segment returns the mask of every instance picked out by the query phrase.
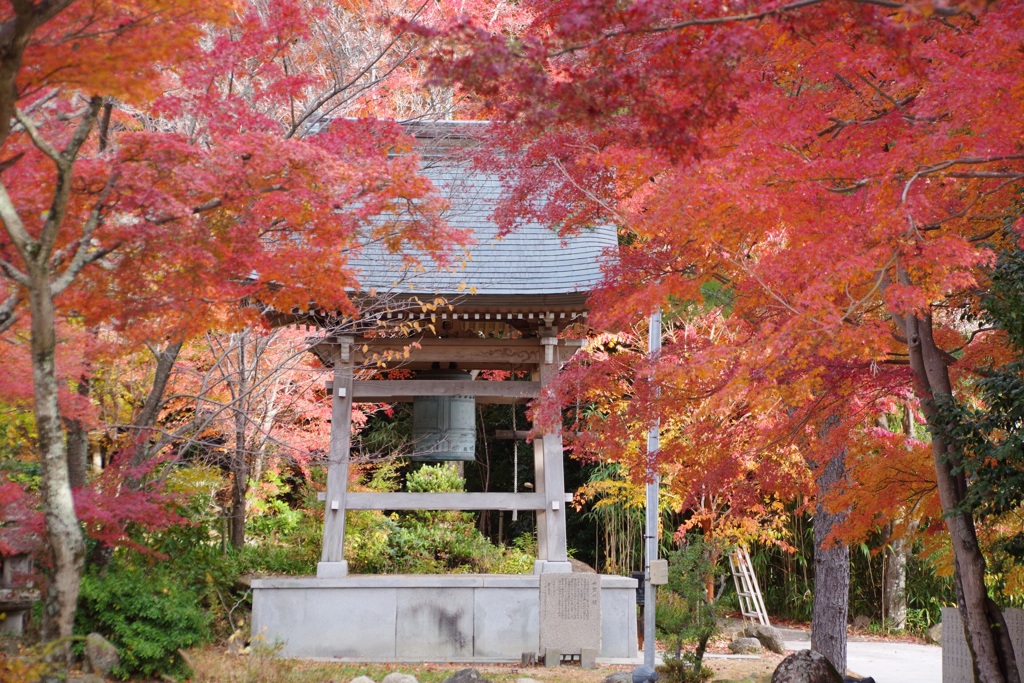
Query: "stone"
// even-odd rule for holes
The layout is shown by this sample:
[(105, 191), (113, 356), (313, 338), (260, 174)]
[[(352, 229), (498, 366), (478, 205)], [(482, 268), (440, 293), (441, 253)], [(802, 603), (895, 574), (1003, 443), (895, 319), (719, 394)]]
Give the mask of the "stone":
[(862, 615), (856, 615), (853, 619), (852, 626), (853, 624), (854, 629), (863, 631), (868, 629), (871, 624), (871, 619), (869, 616), (861, 614)]
[(87, 635), (85, 641), (85, 656), (89, 671), (103, 677), (108, 676), (111, 670), (119, 664), (119, 657), (116, 647), (99, 634), (94, 632)]
[(444, 679), (443, 683), (492, 683), (490, 679), (484, 678), (478, 670), (474, 668), (465, 668), (457, 672), (448, 678)]
[(842, 677), (828, 659), (822, 654), (809, 650), (801, 650), (786, 657), (778, 666), (772, 674), (771, 683), (842, 683)]
[(545, 649), (544, 656), (544, 662), (546, 667), (556, 667), (560, 666), (562, 652), (557, 648), (549, 647)]
[(383, 679), (382, 683), (419, 683), (418, 679), (413, 675), (397, 672), (390, 673)]
[(597, 648), (582, 648), (580, 655), (580, 664), (582, 669), (595, 669), (597, 666), (596, 662), (598, 653)]
[(609, 675), (604, 679), (603, 683), (632, 683), (632, 676), (631, 672), (623, 671), (618, 671)]
[(855, 676), (844, 675), (842, 678), (843, 683), (876, 683), (874, 677), (859, 678)]
[(595, 574), (598, 572), (593, 567), (579, 560), (570, 557), (568, 560), (572, 568), (572, 573), (588, 573)]
[(542, 653), (552, 647), (563, 654), (579, 654), (583, 648), (592, 648), (600, 650), (602, 633), (600, 578), (598, 574), (578, 573), (549, 573), (540, 575), (540, 642)]
[(106, 683), (105, 679), (97, 674), (91, 673), (87, 674), (69, 676), (66, 681), (66, 683)]
[(927, 643), (942, 645), (942, 622), (933, 625), (926, 630), (924, 637)]
[(742, 637), (734, 640), (729, 644), (730, 651), (736, 654), (761, 654), (764, 648), (761, 643), (757, 638), (749, 637)]
[(516, 678), (515, 683), (542, 683), (536, 679), (531, 678), (527, 677)]
[(373, 679), (365, 675), (361, 675), (351, 680), (350, 683), (377, 683)]
[(777, 654), (785, 654), (787, 653), (784, 643), (782, 633), (776, 628), (769, 625), (759, 625), (749, 626), (743, 630), (743, 636), (751, 638), (756, 638), (761, 644), (765, 648)]

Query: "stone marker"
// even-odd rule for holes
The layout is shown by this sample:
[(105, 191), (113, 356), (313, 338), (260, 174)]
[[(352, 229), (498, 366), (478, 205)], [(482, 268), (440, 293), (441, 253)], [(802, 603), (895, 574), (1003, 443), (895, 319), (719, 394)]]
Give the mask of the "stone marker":
[(755, 638), (767, 649), (778, 654), (785, 654), (787, 653), (781, 632), (777, 628), (767, 625), (760, 624), (747, 627), (742, 631), (742, 635), (746, 637)]
[(547, 655), (552, 649), (560, 654), (582, 654), (583, 649), (601, 650), (601, 621), (600, 576), (596, 574), (576, 573), (547, 573), (540, 575), (540, 651), (545, 654), (546, 665), (551, 666)]
[(790, 655), (783, 660), (774, 671), (770, 683), (842, 683), (842, 677), (828, 659), (822, 654), (809, 650), (801, 650)]

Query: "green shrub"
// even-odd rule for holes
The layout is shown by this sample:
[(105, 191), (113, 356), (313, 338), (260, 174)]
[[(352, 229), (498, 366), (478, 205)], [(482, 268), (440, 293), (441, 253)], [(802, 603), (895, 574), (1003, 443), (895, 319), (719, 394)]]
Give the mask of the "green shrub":
[(210, 638), (209, 619), (196, 593), (159, 572), (138, 567), (119, 565), (110, 568), (104, 576), (89, 574), (83, 578), (76, 621), (76, 631), (82, 635), (95, 631), (107, 638), (117, 647), (121, 662), (112, 673), (122, 679), (132, 677), (158, 678), (165, 676), (183, 678), (191, 673), (177, 650), (202, 644)]
[[(411, 573), (426, 574), (449, 573), (532, 573), (535, 554), (528, 551), (533, 538), (527, 537), (516, 547), (495, 546), (479, 531), (473, 514), (459, 511), (420, 511), (386, 514), (376, 511), (348, 511), (346, 532), (346, 556), (354, 573)], [(440, 464), (421, 466), (407, 475), (405, 483), (407, 491), (433, 493), (464, 491), (465, 481), (455, 468)], [(395, 490), (398, 486), (396, 466), (385, 465), (368, 473), (371, 479), (364, 484), (373, 490)]]
[(714, 675), (714, 671), (704, 665), (691, 653), (683, 653), (680, 658), (665, 657), (663, 665), (656, 667), (661, 683), (707, 683)]
[(718, 571), (713, 559), (722, 553), (705, 543), (700, 536), (689, 536), (680, 548), (669, 554), (669, 584), (659, 591), (656, 607), (656, 625), (660, 636), (670, 641), (670, 654), (679, 659), (682, 644), (693, 643), (697, 645), (697, 662), (699, 666), (707, 642), (716, 630), (716, 606), (708, 601), (705, 582)]

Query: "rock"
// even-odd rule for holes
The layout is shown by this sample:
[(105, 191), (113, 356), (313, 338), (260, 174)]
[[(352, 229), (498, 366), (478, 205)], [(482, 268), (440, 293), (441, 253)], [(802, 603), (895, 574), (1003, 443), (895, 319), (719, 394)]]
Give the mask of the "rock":
[(734, 640), (728, 645), (731, 652), (738, 654), (759, 654), (763, 652), (763, 647), (761, 643), (757, 638), (749, 637), (742, 637)]
[(844, 675), (842, 678), (843, 683), (875, 683), (874, 677), (860, 678), (853, 676)]
[(786, 649), (783, 640), (782, 634), (777, 628), (767, 625), (759, 625), (761, 624), (744, 628), (743, 635), (750, 638), (755, 638), (767, 649), (778, 654), (786, 654)]
[(443, 683), (493, 683), (488, 679), (483, 677), (477, 669), (473, 668), (467, 668), (459, 671), (444, 680)]
[(377, 683), (373, 679), (365, 675), (361, 675), (353, 679), (349, 683)]
[(942, 645), (942, 622), (932, 625), (925, 633), (925, 638), (926, 642), (939, 645)]
[(822, 654), (809, 650), (801, 650), (786, 657), (775, 670), (771, 679), (771, 683), (842, 683), (842, 678), (830, 661)]
[(397, 672), (387, 674), (381, 683), (419, 683), (418, 679), (413, 675)]
[(623, 671), (618, 671), (609, 675), (604, 679), (604, 683), (632, 683), (632, 676), (631, 672)]
[(523, 677), (525, 678), (517, 678), (514, 683), (539, 683), (541, 682), (536, 679), (530, 678)]
[(568, 560), (571, 566), (571, 571), (574, 573), (590, 573), (595, 574), (598, 572), (593, 567), (579, 560), (570, 557)]
[(866, 630), (870, 627), (871, 623), (871, 618), (866, 615), (856, 615), (853, 619), (852, 626), (857, 630)]
[(97, 674), (91, 673), (89, 674), (77, 675), (69, 676), (66, 681), (66, 683), (106, 683), (104, 678)]
[(98, 675), (102, 678), (107, 677), (112, 669), (119, 664), (119, 657), (116, 647), (101, 635), (94, 632), (86, 636), (85, 643), (85, 656), (89, 671)]

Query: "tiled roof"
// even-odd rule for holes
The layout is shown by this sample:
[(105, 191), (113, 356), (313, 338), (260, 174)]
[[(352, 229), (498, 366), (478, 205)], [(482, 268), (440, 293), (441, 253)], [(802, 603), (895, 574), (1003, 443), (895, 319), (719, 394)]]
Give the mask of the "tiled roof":
[(615, 227), (605, 225), (564, 240), (548, 227), (534, 223), (522, 226), (515, 232), (499, 239), (497, 226), (491, 217), (501, 196), (501, 183), (497, 177), (472, 170), (469, 163), (450, 153), (465, 145), (464, 131), (473, 132), (481, 123), (433, 122), (413, 127), (413, 131), (425, 147), (423, 171), (450, 205), (444, 217), (453, 226), (472, 230), (476, 243), (469, 248), (469, 258), (446, 270), (432, 269), (428, 259), (426, 269), (411, 270), (403, 265), (401, 256), (388, 254), (379, 249), (366, 249), (355, 262), (362, 287), (428, 295), (465, 294), (471, 290), (485, 298), (492, 295), (534, 297), (544, 295), (585, 294), (601, 280), (600, 266), (605, 251), (617, 245)]

